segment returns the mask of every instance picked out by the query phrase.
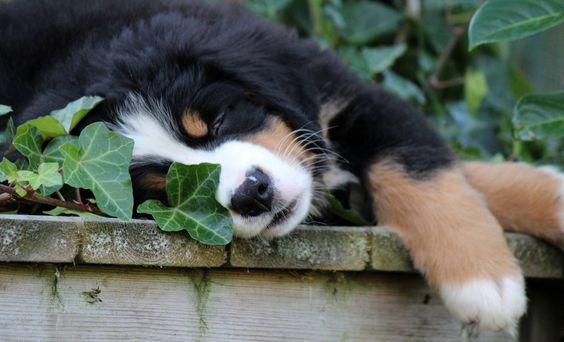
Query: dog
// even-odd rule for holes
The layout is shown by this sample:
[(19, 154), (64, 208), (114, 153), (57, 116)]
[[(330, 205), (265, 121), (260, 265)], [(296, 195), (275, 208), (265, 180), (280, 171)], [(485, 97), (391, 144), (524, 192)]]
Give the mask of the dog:
[(84, 95), (99, 95), (105, 99), (76, 129), (98, 120), (135, 142), (131, 169), (136, 204), (150, 198), (165, 201), (165, 175), (171, 162), (190, 164), (208, 162), (221, 164), (222, 169), (216, 198), (232, 215), (234, 235), (247, 238), (258, 236), (269, 238), (287, 235), (304, 219), (324, 206), (324, 189), (355, 181), (367, 190), (376, 220), (397, 232), (431, 287), (437, 290), (450, 312), (462, 321), (490, 329), (513, 332), (526, 307), (523, 274), (503, 239), (502, 228), (534, 235), (564, 246), (564, 176), (553, 168), (538, 168), (516, 163), (491, 164), (459, 161), (419, 111), (374, 83), (361, 81), (330, 51), (320, 49), (314, 41), (300, 39), (296, 33), (257, 18), (236, 5), (212, 5), (198, 1), (126, 0), (65, 1), (61, 0), (13, 0), (0, 5), (0, 102), (14, 107), (16, 125), (48, 112)]

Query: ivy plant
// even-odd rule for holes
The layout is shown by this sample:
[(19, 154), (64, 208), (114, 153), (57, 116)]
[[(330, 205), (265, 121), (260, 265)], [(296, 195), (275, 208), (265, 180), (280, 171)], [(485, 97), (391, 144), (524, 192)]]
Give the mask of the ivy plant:
[[(5, 157), (0, 162), (0, 209), (4, 212), (30, 212), (41, 208), (47, 215), (69, 215), (87, 217), (109, 216), (127, 220), (132, 219), (134, 202), (129, 171), (134, 142), (130, 139), (110, 130), (101, 122), (95, 122), (85, 127), (77, 136), (73, 134), (73, 129), (103, 98), (88, 95), (70, 103), (65, 107), (24, 123), (17, 127), (13, 127), (13, 121), (9, 120), (8, 129), (1, 137), (9, 144), (5, 155), (10, 156), (10, 151), (16, 150), (26, 159), (13, 161)], [(219, 181), (219, 165), (208, 164), (188, 165), (173, 163), (167, 175), (167, 191), (171, 208), (157, 201), (148, 201), (139, 206), (139, 212), (151, 214), (163, 230), (170, 231), (186, 230), (194, 239), (207, 244), (227, 244), (232, 239), (231, 220), (228, 211), (216, 202), (215, 194)], [(13, 111), (7, 106), (0, 106), (0, 116), (9, 114)]]

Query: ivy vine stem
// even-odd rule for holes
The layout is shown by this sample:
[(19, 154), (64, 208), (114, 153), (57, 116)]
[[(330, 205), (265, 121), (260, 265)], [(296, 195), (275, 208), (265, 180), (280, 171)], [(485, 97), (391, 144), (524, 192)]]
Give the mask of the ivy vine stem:
[(63, 207), (69, 209), (93, 213), (99, 215), (108, 216), (105, 214), (96, 207), (89, 204), (82, 204), (59, 200), (59, 199), (43, 196), (35, 192), (36, 191), (26, 189), (27, 193), (24, 197), (17, 194), (16, 190), (12, 187), (4, 184), (0, 184), (0, 192), (4, 193), (0, 195), (1, 196), (7, 194), (11, 195), (14, 200), (19, 201), (17, 200), (28, 202), (53, 206)]

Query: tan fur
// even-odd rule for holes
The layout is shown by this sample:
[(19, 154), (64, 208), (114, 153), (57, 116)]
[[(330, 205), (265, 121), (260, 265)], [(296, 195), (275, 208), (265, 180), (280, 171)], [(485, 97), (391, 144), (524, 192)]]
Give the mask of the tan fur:
[(345, 108), (349, 101), (344, 100), (335, 100), (324, 103), (320, 106), (319, 119), (320, 126), (322, 130), (322, 134), (326, 140), (328, 138), (329, 124), (332, 119), (333, 119)]
[(141, 183), (142, 188), (146, 189), (155, 190), (164, 190), (166, 187), (166, 175), (162, 174), (151, 173), (146, 175), (142, 178)]
[(199, 113), (189, 110), (183, 113), (182, 122), (184, 128), (187, 133), (193, 137), (198, 138), (206, 136), (208, 133), (208, 127), (205, 121), (200, 117)]
[[(269, 118), (266, 129), (254, 134), (243, 138), (243, 140), (265, 147), (282, 158), (294, 164), (297, 164), (313, 155), (311, 152), (309, 152), (300, 144), (292, 130), (284, 121), (276, 117)], [(311, 164), (311, 159), (310, 161), (306, 164)]]
[(430, 179), (418, 180), (408, 176), (399, 165), (389, 161), (376, 163), (371, 169), (368, 180), (375, 197), (374, 206), (379, 221), (397, 231), (411, 254), (415, 265), (423, 271), (432, 286), (437, 287), (442, 283), (459, 284), (478, 278), (496, 278), (514, 274), (519, 270), (507, 246), (500, 226), (487, 208), (482, 196), (468, 184), (462, 171), (457, 167), (439, 171)]
[(564, 246), (564, 233), (559, 217), (564, 201), (561, 197), (561, 181), (545, 170), (532, 167), (522, 163), (511, 163), (491, 164), (480, 162), (465, 162), (464, 171), (471, 185), (484, 194), (489, 208), (503, 227), (508, 230), (527, 233), (553, 242)]

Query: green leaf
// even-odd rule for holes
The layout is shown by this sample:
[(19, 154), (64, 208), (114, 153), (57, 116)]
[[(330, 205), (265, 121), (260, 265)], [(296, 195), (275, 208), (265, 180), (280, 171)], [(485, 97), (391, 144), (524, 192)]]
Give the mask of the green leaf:
[(364, 0), (359, 2), (348, 2), (343, 5), (342, 15), (346, 25), (341, 31), (342, 37), (349, 42), (355, 44), (364, 44), (373, 40), (378, 36), (395, 30), (403, 16), (399, 13), (391, 8), (378, 3)]
[(359, 77), (366, 80), (371, 78), (371, 74), (365, 59), (361, 52), (357, 49), (353, 47), (343, 47), (338, 50), (338, 54), (343, 61), (352, 69), (356, 72)]
[(421, 27), (420, 30), (425, 33), (425, 37), (429, 42), (433, 49), (426, 50), (430, 52), (433, 51), (439, 53), (446, 49), (453, 34), (449, 23), (445, 17), (441, 8), (441, 11), (434, 11), (426, 12), (420, 20)]
[(513, 111), (517, 98), (514, 97), (510, 86), (510, 68), (508, 64), (492, 56), (484, 54), (478, 57), (475, 69), (476, 68), (485, 74), (488, 87), (488, 91), (484, 99), (484, 105), (491, 107), (498, 111), (510, 113)]
[(27, 191), (19, 184), (16, 184), (15, 187), (15, 192), (21, 197), (25, 197), (27, 195)]
[(11, 112), (12, 112), (12, 108), (11, 107), (6, 105), (1, 105), (0, 103), (0, 116), (2, 116)]
[(478, 10), (472, 18), (469, 28), (469, 46), (470, 50), (481, 44), (496, 42), (510, 41), (526, 37), (543, 31), (564, 22), (564, 1), (560, 0), (489, 0), (482, 6)]
[(447, 9), (451, 9), (458, 6), (469, 7), (474, 5), (478, 0), (425, 0), (421, 2), (424, 12), (440, 10)]
[(17, 127), (16, 133), (13, 144), (14, 144), (14, 147), (28, 159), (30, 167), (35, 171), (38, 167), (42, 158), (42, 147), (44, 140), (42, 135), (39, 129), (34, 126), (30, 125), (25, 125)]
[(522, 71), (514, 67), (510, 66), (509, 71), (509, 85), (512, 93), (514, 97), (519, 98), (527, 94), (534, 92), (534, 88)]
[(17, 178), (18, 174), (17, 176), (18, 169), (16, 165), (4, 157), (0, 163), (0, 182), (8, 181), (10, 184), (15, 182)]
[(38, 168), (38, 173), (26, 170), (18, 171), (17, 174), (17, 182), (26, 182), (35, 190), (40, 189), (40, 192), (44, 195), (50, 195), (60, 189), (63, 185), (63, 178), (59, 171), (59, 163), (41, 163)]
[(171, 208), (155, 200), (150, 200), (143, 203), (136, 209), (140, 213), (146, 213), (152, 215), (162, 230), (167, 231), (174, 231), (187, 230), (191, 237), (205, 244), (224, 245), (230, 242), (232, 238), (232, 221), (227, 209), (221, 206), (215, 199), (216, 190), (219, 183), (220, 172), (220, 166), (215, 164), (185, 165), (173, 162), (167, 174), (167, 195)]
[(63, 135), (65, 136), (60, 136), (55, 138), (48, 143), (43, 152), (43, 155), (45, 162), (58, 162), (61, 166), (64, 162), (64, 156), (60, 149), (66, 142), (70, 142), (75, 145), (79, 145), (79, 138), (75, 136), (67, 135)]
[(83, 217), (84, 218), (101, 218), (102, 216), (89, 212), (70, 209), (62, 207), (56, 207), (53, 209), (48, 211), (44, 211), (44, 214), (55, 216), (66, 215)]
[(104, 99), (97, 96), (87, 96), (69, 103), (62, 109), (52, 111), (49, 115), (44, 115), (28, 121), (19, 126), (18, 128), (25, 126), (35, 126), (41, 133), (44, 140), (56, 137), (68, 135), (73, 128), (99, 103)]
[(28, 121), (19, 126), (18, 130), (22, 129), (27, 126), (32, 126), (38, 129), (42, 135), (43, 139), (47, 139), (59, 136), (66, 135), (67, 133), (61, 123), (53, 117), (49, 115), (44, 115)]
[(329, 206), (329, 211), (339, 217), (353, 224), (360, 226), (369, 226), (372, 224), (365, 219), (356, 211), (352, 209), (346, 209), (338, 199), (330, 193), (327, 193), (326, 196)]
[(408, 100), (416, 100), (418, 103), (423, 104), (427, 101), (426, 100), (424, 95), (417, 85), (409, 80), (405, 79), (393, 72), (389, 70), (384, 70), (384, 80), (382, 84), (385, 88), (396, 94), (402, 98)]
[(547, 94), (533, 94), (525, 96), (517, 103), (514, 112), (513, 122), (517, 136), (521, 140), (531, 140), (553, 138), (560, 138), (564, 137), (564, 92)]
[(487, 88), (486, 77), (482, 72), (476, 71), (468, 71), (465, 77), (464, 88), (465, 100), (467, 104), (468, 109), (470, 113), (475, 115), (477, 112), (483, 99), (487, 93), (488, 89)]
[(15, 129), (12, 117), (10, 117), (7, 122), (6, 125), (4, 132), (0, 133), (0, 146), (5, 145), (3, 146), (7, 146), (12, 143), (15, 133)]
[(371, 74), (375, 75), (392, 66), (396, 59), (403, 55), (406, 50), (406, 44), (400, 44), (394, 46), (386, 47), (370, 48), (366, 48), (362, 49), (362, 53)]
[(292, 0), (246, 0), (245, 5), (252, 11), (256, 13), (264, 16), (270, 19), (274, 19), (277, 13), (282, 10), (290, 4)]
[(90, 189), (93, 193), (101, 210), (110, 215), (126, 220), (131, 220), (133, 204), (132, 186), (128, 168), (132, 157), (133, 141), (107, 129), (103, 123), (93, 123), (86, 127), (80, 134), (77, 145), (70, 141), (65, 142), (60, 148), (64, 156), (63, 169), (64, 182), (72, 187)]
[(54, 118), (60, 123), (67, 134), (70, 133), (75, 126), (97, 105), (104, 99), (98, 96), (85, 96), (68, 104), (62, 109), (52, 111), (49, 115)]

